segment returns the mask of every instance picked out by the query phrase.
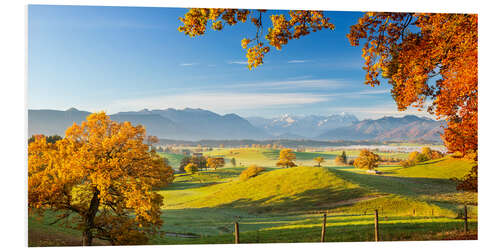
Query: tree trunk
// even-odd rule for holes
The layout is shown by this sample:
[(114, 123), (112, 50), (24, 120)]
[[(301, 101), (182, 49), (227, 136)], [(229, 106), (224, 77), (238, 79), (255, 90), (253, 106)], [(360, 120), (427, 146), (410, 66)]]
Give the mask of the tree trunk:
[(91, 230), (94, 226), (94, 219), (98, 210), (100, 201), (98, 195), (99, 197), (99, 190), (95, 188), (94, 187), (94, 191), (93, 196), (90, 203), (89, 209), (84, 216), (84, 225), (83, 236), (83, 246), (90, 246), (92, 245), (93, 235)]
[(90, 228), (86, 228), (83, 232), (83, 246), (91, 246), (92, 244), (93, 236), (91, 231)]

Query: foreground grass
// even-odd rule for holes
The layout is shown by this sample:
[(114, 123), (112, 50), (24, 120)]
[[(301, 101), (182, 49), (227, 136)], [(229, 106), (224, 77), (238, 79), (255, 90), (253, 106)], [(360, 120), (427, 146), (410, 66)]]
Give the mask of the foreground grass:
[[(477, 237), (477, 220), (469, 223), (470, 232), (467, 236), (462, 233), (463, 221), (457, 219), (440, 217), (436, 218), (416, 217), (410, 219), (406, 217), (380, 217), (379, 227), (380, 239), (386, 241), (431, 240), (455, 239), (464, 237), (473, 238)], [(283, 224), (266, 228), (254, 229), (255, 225), (274, 223), (264, 218), (240, 220), (240, 243), (247, 243), (319, 242), (321, 231), (322, 219), (320, 215), (314, 216), (310, 214), (308, 219), (303, 217), (289, 222), (285, 218), (274, 218), (275, 222)], [(372, 215), (364, 216), (329, 216), (327, 220), (326, 237), (326, 242), (357, 242), (374, 240), (374, 227)], [(217, 235), (203, 235), (199, 238), (159, 237), (152, 239), (151, 244), (225, 244), (234, 243), (233, 224), (227, 223), (228, 232)]]

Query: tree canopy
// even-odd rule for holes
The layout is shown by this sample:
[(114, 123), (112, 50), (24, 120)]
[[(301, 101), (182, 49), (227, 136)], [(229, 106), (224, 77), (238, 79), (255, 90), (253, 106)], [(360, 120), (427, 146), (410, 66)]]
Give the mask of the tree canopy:
[(272, 24), (267, 28), (267, 32), (264, 37), (264, 23), (262, 19), (268, 10), (261, 9), (257, 10), (241, 9), (207, 8), (191, 8), (184, 16), (179, 18), (183, 25), (179, 27), (179, 31), (192, 37), (204, 35), (208, 25), (214, 30), (221, 31), (226, 25), (231, 26), (241, 23), (245, 23), (248, 19), (256, 28), (256, 32), (254, 37), (246, 37), (241, 40), (241, 47), (246, 50), (246, 55), (248, 62), (248, 67), (250, 70), (262, 64), (264, 56), (270, 51), (270, 47), (280, 50), (291, 40), (298, 39), (311, 33), (324, 29), (334, 30), (335, 26), (330, 22), (329, 18), (325, 17), (322, 11), (314, 11), (290, 10), (286, 16), (282, 14), (278, 15), (269, 15)]
[(319, 167), (321, 167), (321, 163), (322, 163), (326, 160), (322, 157), (321, 157), (317, 156), (319, 157), (314, 158), (314, 162), (315, 160), (317, 162)]
[(207, 160), (207, 165), (215, 170), (220, 167), (223, 167), (225, 165), (225, 161), (223, 157), (209, 157)]
[(296, 160), (296, 156), (292, 149), (282, 149), (280, 152), (279, 158), (277, 164), (276, 162), (276, 166), (288, 168), (291, 167), (296, 167), (296, 164), (292, 161)]
[(399, 110), (405, 110), (411, 106), (421, 108), (426, 107), (428, 112), (446, 120), (447, 124), (442, 137), (449, 151), (465, 153), (477, 151), (478, 70), (477, 58), (478, 26), (478, 15), (464, 14), (411, 13), (380, 13), (368, 12), (352, 27), (348, 37), (352, 46), (358, 46), (361, 40), (365, 41), (362, 49), (365, 62), (366, 79), (365, 83), (372, 86), (380, 85), (379, 76), (387, 79), (392, 88), (391, 92)]
[(354, 161), (353, 165), (357, 168), (363, 169), (367, 169), (371, 170), (372, 169), (377, 168), (380, 161), (380, 156), (366, 149), (362, 149), (358, 157)]
[[(83, 232), (83, 245), (91, 245), (93, 238), (108, 240), (112, 245), (143, 244), (147, 242), (147, 235), (156, 233), (162, 223), (161, 215), (162, 196), (153, 191), (154, 187), (163, 186), (173, 181), (173, 171), (156, 152), (149, 150), (149, 145), (144, 144), (146, 132), (143, 126), (132, 126), (130, 122), (117, 123), (113, 121), (103, 112), (89, 115), (81, 125), (75, 124), (67, 129), (65, 138), (49, 144), (45, 137), (40, 137), (28, 145), (28, 203), (30, 212), (37, 212), (41, 214), (48, 209), (59, 212), (59, 218), (71, 218), (73, 223), (67, 225)], [(69, 216), (74, 213), (78, 216)]]

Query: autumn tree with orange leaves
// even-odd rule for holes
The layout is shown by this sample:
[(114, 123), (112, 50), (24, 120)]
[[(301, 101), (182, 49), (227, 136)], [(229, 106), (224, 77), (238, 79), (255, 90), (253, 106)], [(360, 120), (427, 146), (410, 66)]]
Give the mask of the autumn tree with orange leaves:
[(82, 231), (83, 235), (83, 245), (92, 245), (94, 238), (107, 240), (113, 245), (142, 244), (147, 242), (149, 234), (155, 234), (162, 224), (161, 215), (162, 196), (153, 191), (153, 188), (163, 186), (173, 181), (173, 171), (156, 152), (150, 150), (148, 145), (144, 144), (146, 132), (143, 126), (132, 126), (130, 122), (118, 123), (113, 121), (104, 113), (96, 113), (88, 116), (86, 121), (79, 125), (75, 124), (67, 129), (65, 138), (49, 144), (45, 137), (39, 137), (29, 144), (28, 153), (28, 203), (30, 212), (42, 214), (47, 210), (58, 212), (59, 219), (68, 219), (66, 226)]
[(364, 40), (363, 55), (365, 62), (363, 69), (367, 72), (365, 83), (372, 86), (380, 85), (379, 76), (388, 79), (388, 83), (392, 86), (392, 95), (398, 106), (398, 110), (405, 110), (409, 107), (426, 108), (428, 112), (446, 120), (447, 124), (442, 137), (449, 151), (465, 154), (477, 151), (478, 85), (477, 63), (478, 21), (477, 15), (461, 14), (430, 14), (408, 13), (375, 13), (369, 12), (359, 19), (358, 23), (352, 26), (348, 37), (352, 46), (358, 46), (361, 40)]
[[(394, 13), (368, 12), (352, 26), (347, 36), (352, 46), (358, 46), (363, 42), (362, 53), (365, 63), (366, 78), (365, 83), (372, 86), (379, 86), (381, 78), (385, 78), (392, 87), (391, 92), (399, 110), (403, 111), (410, 107), (425, 109), (439, 119), (445, 119), (447, 123), (442, 138), (449, 152), (459, 152), (463, 155), (477, 155), (478, 143), (478, 62), (477, 58), (478, 38), (478, 16), (473, 14), (419, 13)], [(245, 21), (250, 15), (252, 21), (257, 28), (257, 35), (252, 39), (244, 38), (241, 43), (243, 48), (247, 49), (248, 64), (249, 70), (263, 64), (263, 56), (269, 52), (269, 46), (264, 46), (259, 35), (262, 31), (262, 17), (266, 10), (200, 9), (191, 9), (180, 19), (183, 24), (178, 30), (190, 36), (204, 35), (208, 21), (212, 22), (212, 29), (221, 30), (224, 24), (233, 25)], [(333, 30), (334, 26), (321, 11), (299, 11), (291, 10), (288, 18), (283, 15), (270, 15), (271, 24), (265, 37), (270, 45), (280, 50), (290, 40), (297, 39), (314, 31), (325, 28)], [(256, 45), (248, 49), (248, 44), (255, 41)], [(477, 176), (477, 173), (468, 176)]]
[[(373, 86), (380, 85), (379, 76), (387, 79), (392, 88), (391, 93), (398, 106), (398, 110), (405, 110), (411, 106), (421, 109), (426, 108), (429, 113), (434, 114), (439, 118), (444, 118), (447, 122), (442, 139), (450, 152), (459, 152), (463, 155), (472, 154), (477, 162), (478, 136), (478, 43), (478, 16), (470, 14), (379, 13), (369, 12), (359, 19), (358, 23), (352, 26), (348, 37), (352, 46), (358, 46), (363, 39), (363, 55), (365, 62), (363, 69), (367, 72), (365, 83)], [(471, 169), (471, 173), (458, 183), (457, 188), (462, 189), (477, 191), (477, 166)]]

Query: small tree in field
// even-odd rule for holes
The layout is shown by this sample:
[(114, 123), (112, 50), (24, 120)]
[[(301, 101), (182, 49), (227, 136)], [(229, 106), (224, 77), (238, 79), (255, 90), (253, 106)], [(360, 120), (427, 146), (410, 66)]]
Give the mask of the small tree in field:
[(189, 158), (189, 162), (193, 164), (197, 167), (197, 170), (207, 169), (207, 158), (206, 158), (203, 156), (193, 156)]
[(197, 172), (198, 170), (198, 168), (196, 164), (190, 163), (188, 164), (184, 167), (185, 172), (189, 174), (193, 174)]
[(431, 151), (430, 147), (422, 147), (421, 152), (421, 154), (425, 156), (428, 159), (432, 159), (432, 149)]
[(236, 165), (236, 159), (234, 158), (232, 158), (231, 161), (232, 166), (235, 167)]
[(360, 153), (359, 157), (355, 159), (353, 165), (357, 168), (364, 169), (368, 169), (370, 170), (378, 167), (378, 164), (380, 160), (380, 156), (366, 149), (363, 149)]
[(348, 163), (347, 156), (345, 152), (346, 151), (342, 151), (342, 154), (337, 156), (335, 159), (335, 163), (338, 165), (344, 165)]
[(59, 212), (59, 219), (67, 218), (72, 220), (67, 225), (83, 232), (83, 245), (92, 245), (94, 238), (108, 240), (112, 245), (145, 244), (148, 240), (147, 234), (155, 234), (162, 224), (161, 211), (163, 197), (152, 190), (156, 187), (164, 186), (173, 181), (173, 171), (156, 152), (150, 150), (149, 145), (145, 144), (145, 129), (141, 126), (134, 127), (129, 122), (119, 123), (110, 120), (105, 113), (90, 114), (81, 125), (75, 124), (67, 129), (66, 137), (53, 143), (48, 143), (45, 136), (29, 144), (28, 151), (28, 204), (30, 211), (42, 214), (46, 210)]
[(294, 152), (290, 149), (282, 149), (280, 152), (280, 154), (278, 162), (277, 161), (276, 166), (287, 168), (292, 167), (296, 167), (297, 165), (293, 162), (296, 158), (296, 156)]
[(322, 163), (326, 160), (322, 157), (317, 157), (313, 159), (318, 163), (319, 168), (320, 166), (321, 168), (321, 163)]
[(224, 158), (220, 157), (215, 157), (213, 158), (211, 157), (207, 159), (207, 163), (208, 167), (213, 168), (215, 170), (220, 167), (223, 167), (225, 164), (225, 162)]
[(185, 156), (181, 159), (180, 165), (179, 168), (180, 173), (181, 172), (186, 172), (185, 170), (185, 166), (189, 164), (191, 161), (191, 157)]

